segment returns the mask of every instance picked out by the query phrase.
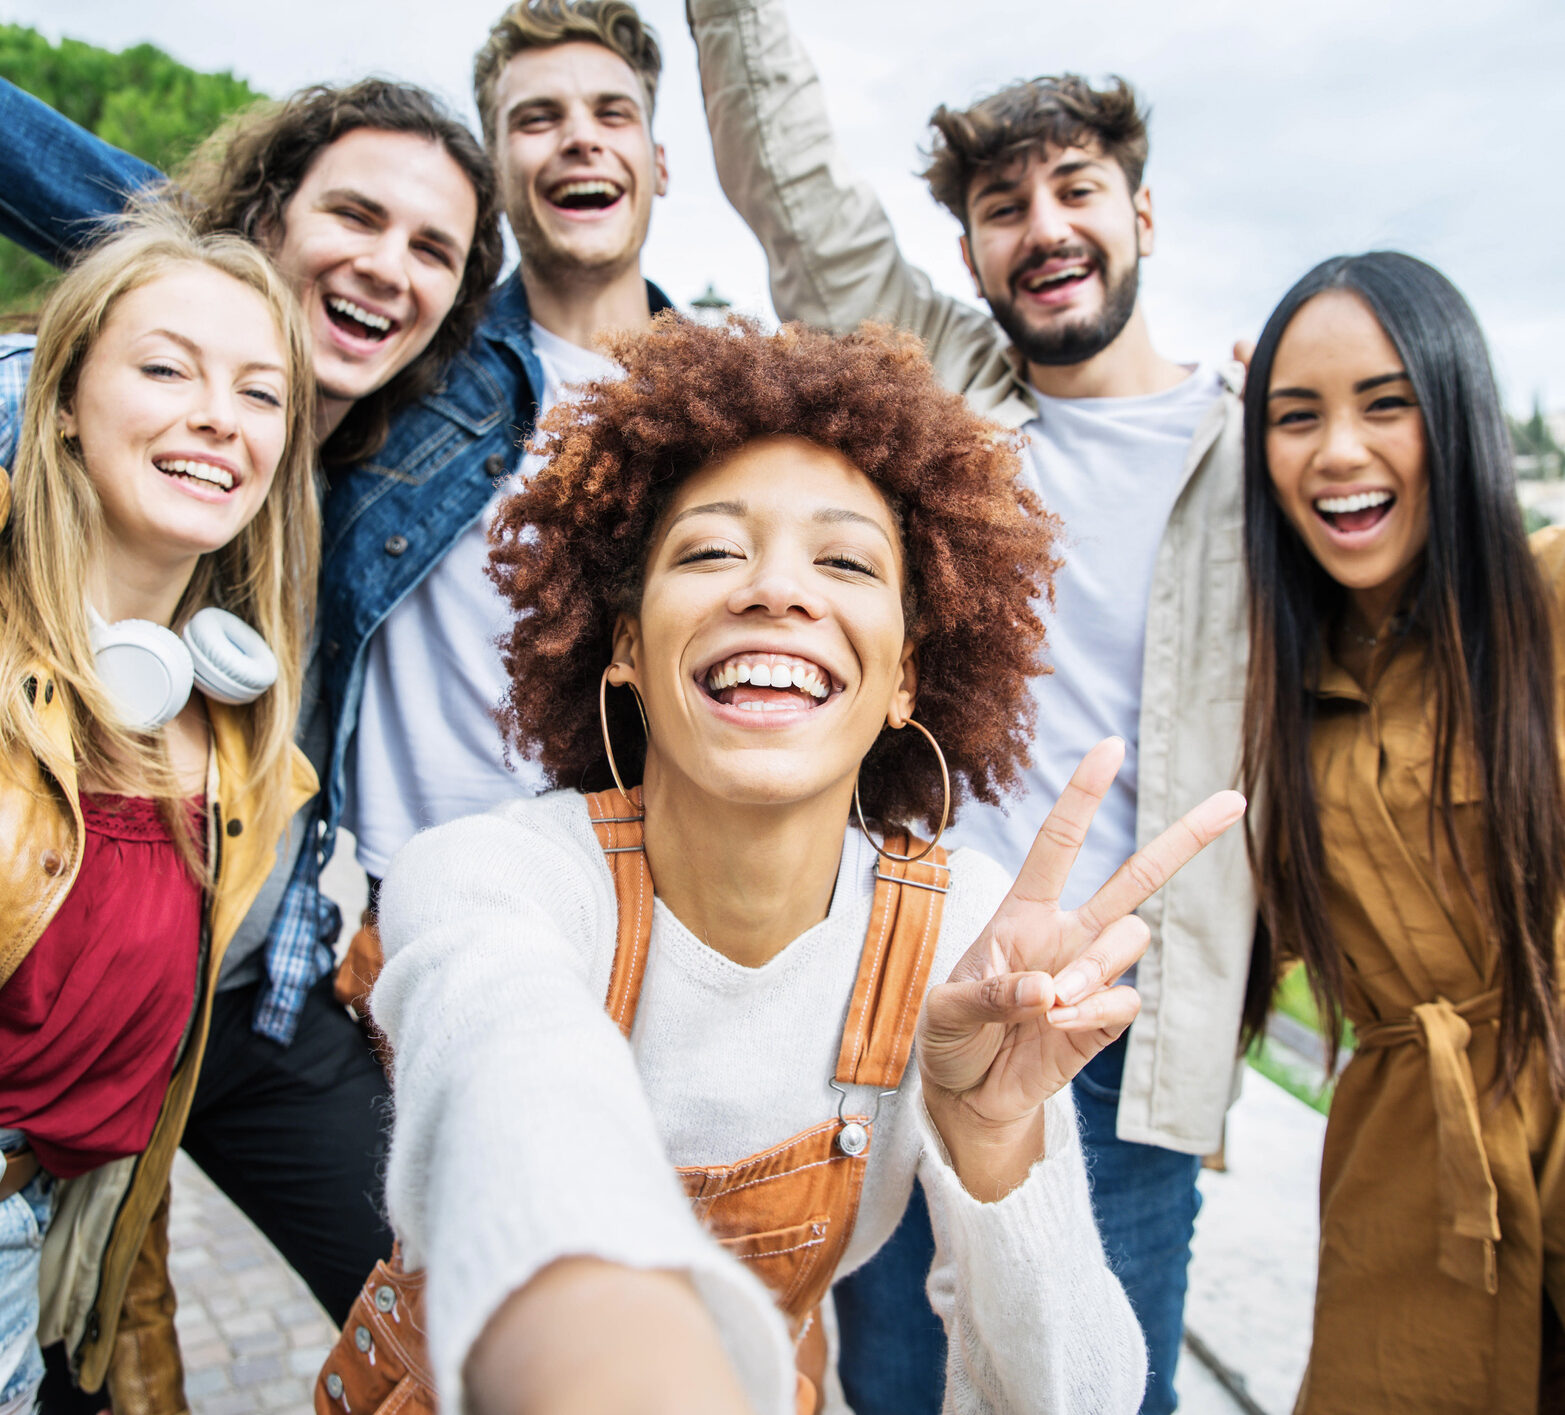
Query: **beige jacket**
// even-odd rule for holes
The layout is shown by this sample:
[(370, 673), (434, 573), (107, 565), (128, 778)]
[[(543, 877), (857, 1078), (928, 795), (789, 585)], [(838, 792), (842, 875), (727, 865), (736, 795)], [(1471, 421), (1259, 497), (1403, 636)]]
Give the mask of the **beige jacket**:
[[(788, 28), (781, 0), (687, 0), (720, 182), (767, 252), (774, 304), (781, 317), (844, 332), (870, 318), (918, 333), (943, 384), (964, 394), (976, 411), (1015, 430), (1039, 415), (1017, 354), (988, 314), (934, 290), (927, 276), (903, 259), (886, 214), (870, 188), (848, 178), (831, 129), (818, 76)], [(1148, 615), (1139, 747), (1138, 844), (1144, 844), (1205, 795), (1237, 782), (1247, 643), (1242, 534), (1241, 376), (1236, 364), (1222, 371), (1227, 391), (1208, 413), (1191, 444), (1184, 484), (1159, 548)], [(1144, 1009), (1130, 1036), (1118, 1120), (1120, 1138), (1206, 1154), (1220, 1145), (1223, 1117), (1235, 1089), (1235, 1059), (1255, 916), (1255, 900), (1241, 832), (1232, 831), (1185, 869), (1142, 909), (1153, 939), (1136, 978)]]

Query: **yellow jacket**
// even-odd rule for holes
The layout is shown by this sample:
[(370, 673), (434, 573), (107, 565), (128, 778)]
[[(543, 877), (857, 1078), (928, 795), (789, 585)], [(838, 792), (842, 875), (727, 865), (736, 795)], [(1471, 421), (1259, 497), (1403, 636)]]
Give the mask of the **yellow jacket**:
[[(213, 862), (215, 882), (205, 906), (195, 1003), (164, 1102), (146, 1150), (59, 1185), (56, 1214), (44, 1247), (40, 1335), (44, 1342), (65, 1340), (78, 1382), (89, 1391), (101, 1387), (108, 1369), (131, 1275), (144, 1246), (161, 1245), (161, 1233), (148, 1231), (166, 1196), (172, 1166), (193, 1097), (207, 1036), (215, 981), (227, 946), (273, 865), (277, 842), (245, 830), (259, 804), (251, 778), (246, 709), (209, 703), (212, 743), (208, 772), (208, 859)], [(10, 978), (75, 884), (83, 847), (83, 827), (74, 770), (46, 768), (23, 748), (5, 753), (0, 774), (0, 985)], [(47, 664), (31, 667), (22, 686), (61, 764), (73, 760), (65, 701)], [(316, 776), (305, 757), (294, 747), (287, 818), (317, 791)], [(147, 1253), (143, 1261), (161, 1286), (161, 1255)]]

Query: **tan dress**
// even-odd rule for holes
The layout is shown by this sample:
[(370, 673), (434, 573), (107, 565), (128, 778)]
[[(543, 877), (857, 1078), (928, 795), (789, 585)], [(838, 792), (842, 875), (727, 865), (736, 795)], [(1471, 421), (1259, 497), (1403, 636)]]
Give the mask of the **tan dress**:
[[(1326, 901), (1344, 961), (1346, 1014), (1358, 1030), (1359, 1048), (1339, 1081), (1327, 1128), (1321, 1178), (1321, 1238), (1313, 1346), (1297, 1410), (1312, 1415), (1457, 1412), (1528, 1415), (1537, 1410), (1544, 1292), (1565, 1312), (1565, 1127), (1536, 1057), (1513, 1094), (1497, 1103), (1490, 1087), (1497, 1065), (1499, 953), (1461, 884), (1438, 820), (1433, 843), (1429, 831), (1433, 711), (1423, 648), (1416, 642), (1402, 644), (1366, 691), (1334, 661), (1323, 664), (1311, 747), (1326, 859)], [(1483, 881), (1481, 785), (1459, 765), (1452, 774), (1458, 827), (1469, 868)], [(1533, 544), (1555, 600), (1565, 573), (1565, 535), (1546, 533)]]

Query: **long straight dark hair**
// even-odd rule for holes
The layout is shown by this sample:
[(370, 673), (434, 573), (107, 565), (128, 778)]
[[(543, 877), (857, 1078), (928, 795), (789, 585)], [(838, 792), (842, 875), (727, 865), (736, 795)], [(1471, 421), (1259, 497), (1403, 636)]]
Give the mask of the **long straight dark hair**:
[[(1552, 615), (1527, 541), (1516, 493), (1512, 450), (1484, 339), (1474, 315), (1456, 288), (1433, 267), (1399, 252), (1376, 252), (1322, 262), (1288, 292), (1265, 325), (1251, 365), (1245, 397), (1245, 541), (1250, 590), (1250, 653), (1246, 694), (1243, 776), (1262, 808), (1247, 832), (1262, 905), (1243, 1019), (1247, 1037), (1262, 1031), (1282, 952), (1303, 957), (1333, 1055), (1342, 1017), (1343, 970), (1323, 898), (1323, 845), (1310, 765), (1313, 695), (1323, 633), (1346, 606), (1346, 592), (1321, 569), (1277, 506), (1266, 459), (1267, 399), (1278, 342), (1302, 305), (1325, 291), (1343, 290), (1364, 300), (1399, 353), (1420, 405), (1426, 433), (1430, 528), (1424, 563), (1409, 606), (1408, 629), (1427, 640), (1435, 722), (1429, 831), (1440, 821), (1462, 880), (1501, 948), (1500, 1086), (1512, 1088), (1532, 1046), (1542, 1047), (1555, 1095), (1565, 1093), (1565, 1056), (1555, 990), (1555, 930), (1565, 886), (1565, 795), (1561, 788)], [(1479, 890), (1458, 840), (1451, 796), (1452, 767), (1471, 761), (1483, 785), (1484, 890)]]

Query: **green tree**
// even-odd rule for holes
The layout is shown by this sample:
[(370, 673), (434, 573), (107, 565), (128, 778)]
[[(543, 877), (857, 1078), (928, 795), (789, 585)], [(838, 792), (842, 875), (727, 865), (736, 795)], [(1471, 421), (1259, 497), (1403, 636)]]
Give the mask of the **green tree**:
[(1543, 414), (1539, 398), (1535, 394), (1532, 413), (1527, 419), (1508, 418), (1513, 447), (1519, 458), (1527, 458), (1526, 465), (1532, 476), (1558, 476), (1565, 461), (1565, 452), (1555, 439)]
[[(205, 73), (188, 68), (151, 44), (140, 44), (117, 53), (69, 38), (55, 46), (31, 27), (0, 23), (0, 75), (45, 101), (80, 126), (166, 171), (179, 162), (228, 115), (263, 96), (229, 72)], [(45, 263), (0, 238), (0, 313), (35, 309), (54, 271)]]

